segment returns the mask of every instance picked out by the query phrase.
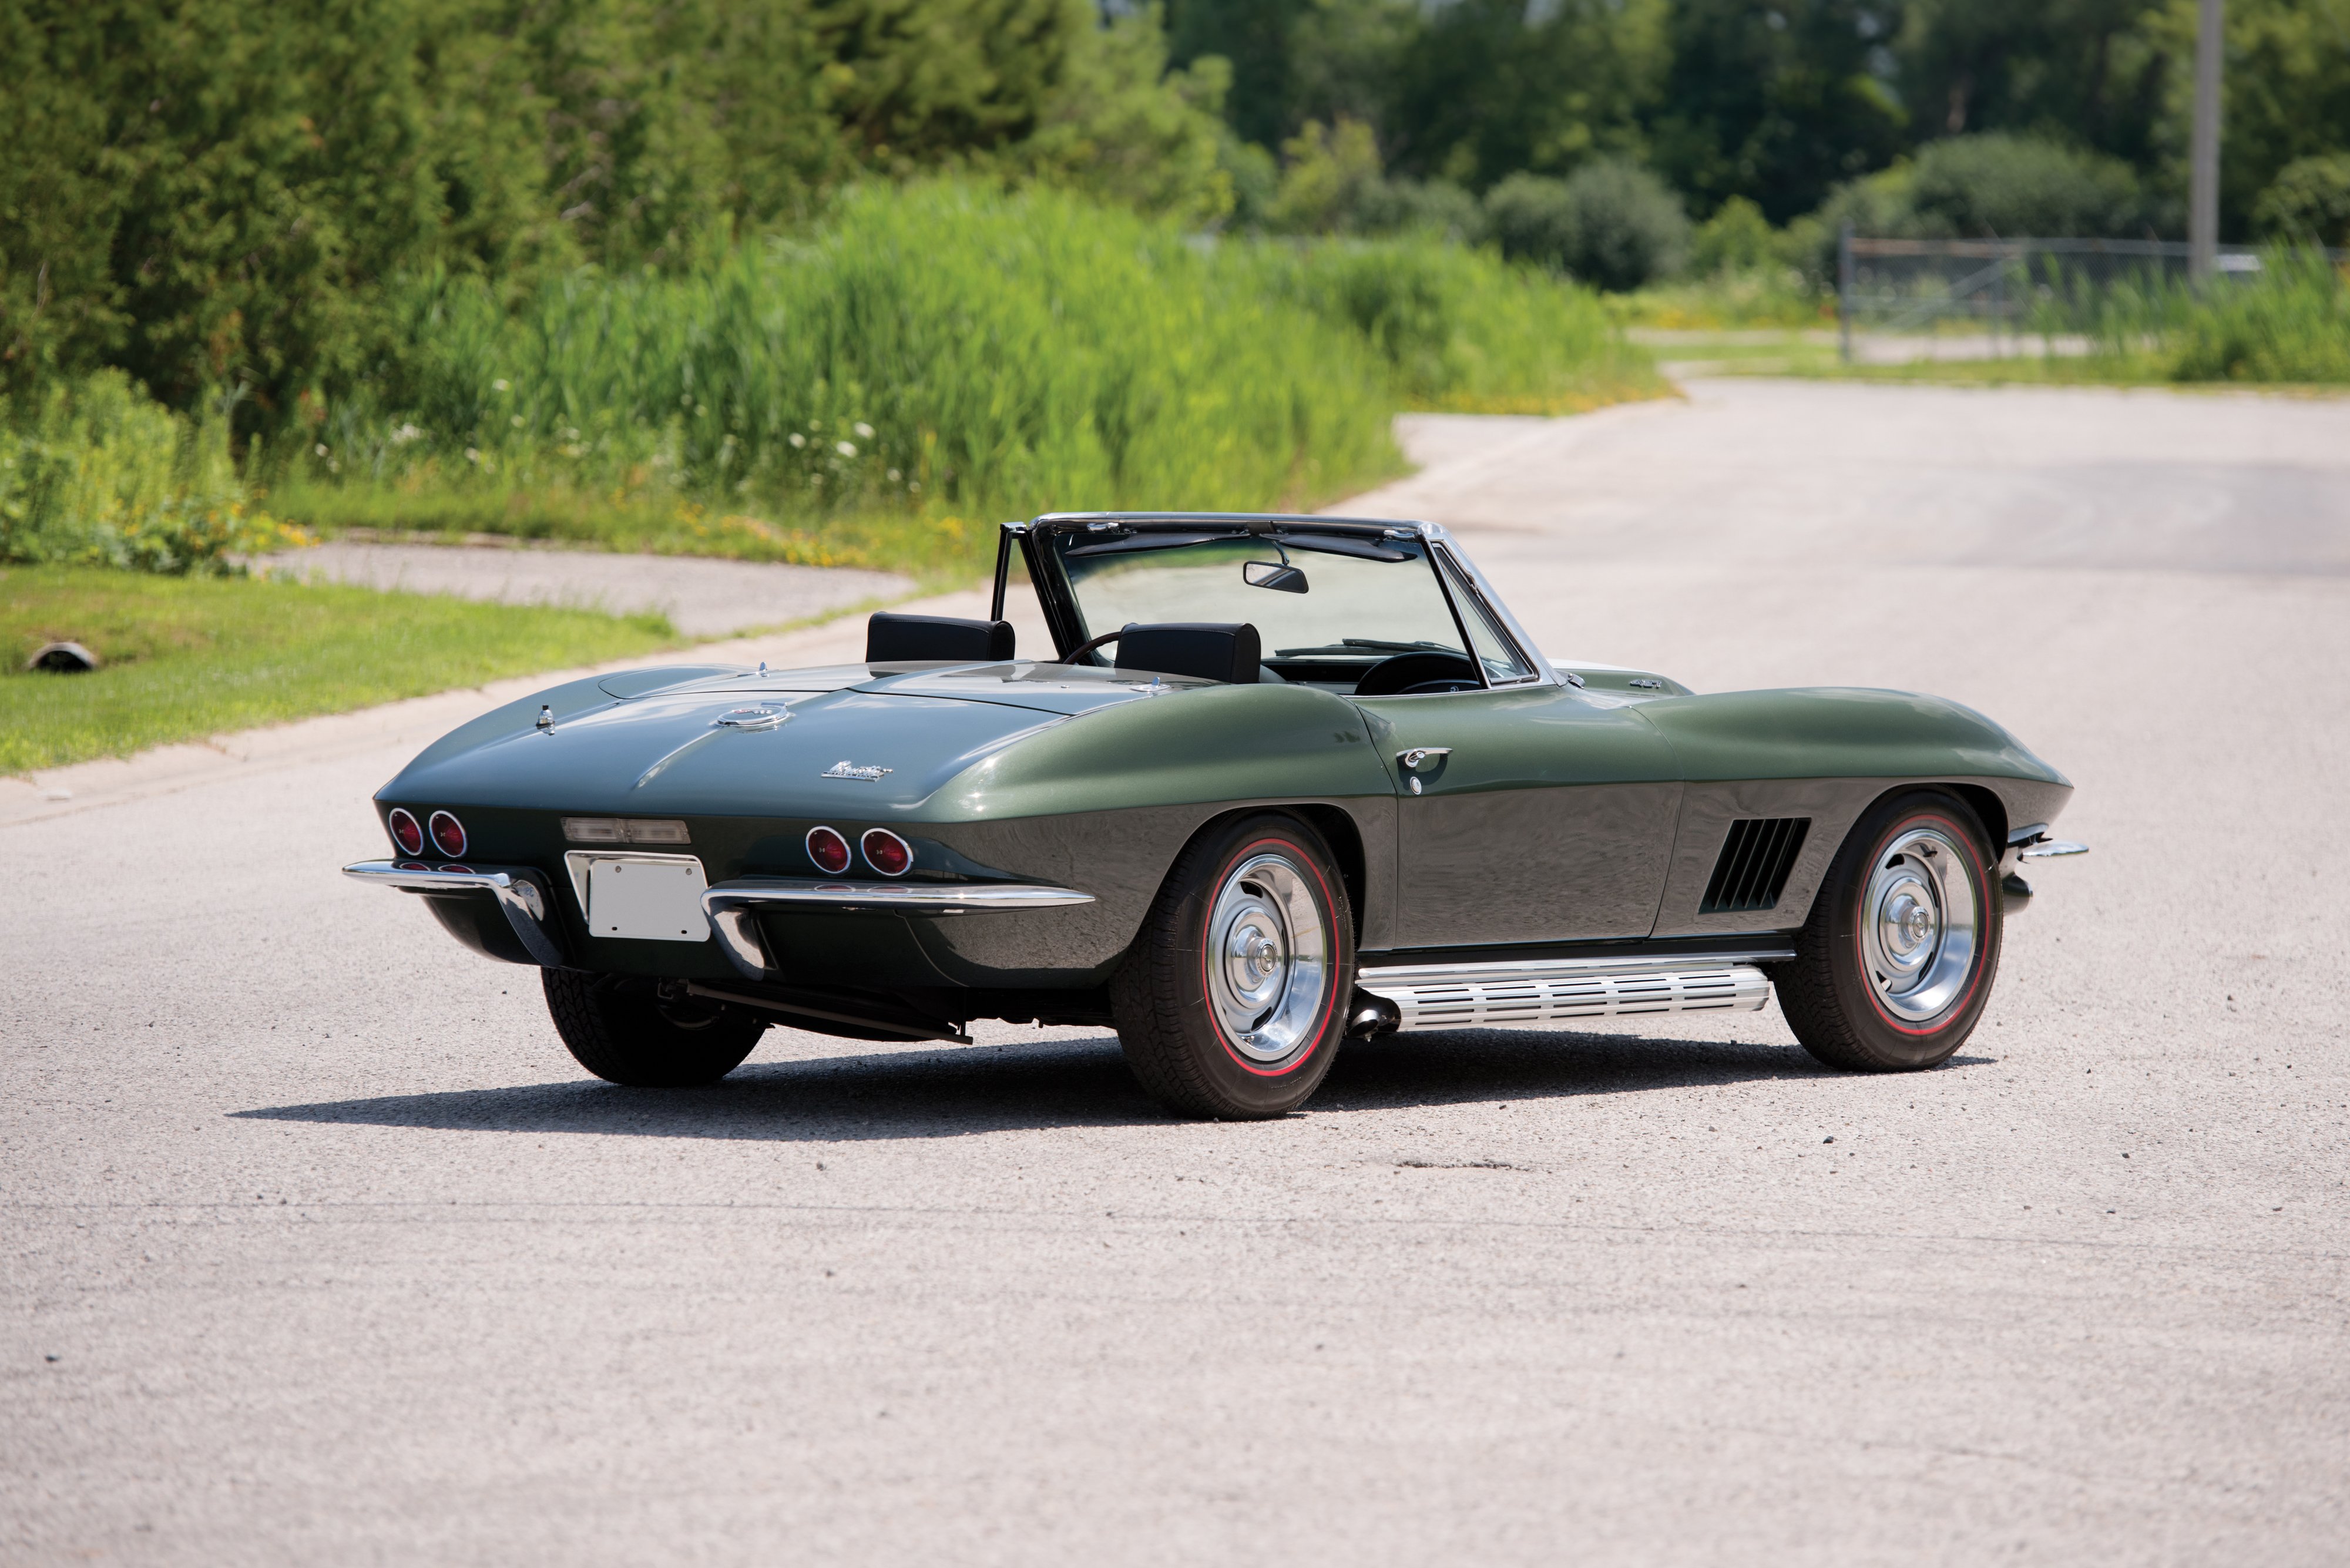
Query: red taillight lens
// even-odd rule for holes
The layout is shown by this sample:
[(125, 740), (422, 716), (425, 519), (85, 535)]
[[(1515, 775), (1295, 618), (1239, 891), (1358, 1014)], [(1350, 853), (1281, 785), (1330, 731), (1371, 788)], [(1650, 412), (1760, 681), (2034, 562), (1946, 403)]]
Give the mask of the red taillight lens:
[(875, 870), (887, 877), (901, 877), (910, 869), (913, 863), (912, 850), (906, 841), (887, 830), (876, 828), (866, 831), (860, 841), (866, 860)]
[(467, 848), (467, 836), (461, 823), (450, 812), (435, 811), (429, 819), (429, 830), (433, 842), (442, 853), (452, 857), (462, 857)]
[(414, 856), (422, 853), (425, 841), (423, 829), (412, 815), (403, 808), (394, 808), (388, 815), (389, 829), (397, 847), (404, 854)]
[(850, 846), (845, 837), (836, 830), (827, 826), (817, 826), (806, 834), (806, 846), (810, 859), (819, 869), (829, 875), (840, 875), (848, 868), (851, 857)]

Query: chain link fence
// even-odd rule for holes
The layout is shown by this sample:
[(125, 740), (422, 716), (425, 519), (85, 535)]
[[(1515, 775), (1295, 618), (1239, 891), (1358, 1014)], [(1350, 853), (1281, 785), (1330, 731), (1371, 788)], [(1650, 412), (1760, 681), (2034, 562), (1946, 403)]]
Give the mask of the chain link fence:
[[(1970, 331), (1979, 351), (1989, 354), (2087, 352), (2094, 343), (2113, 343), (2124, 323), (2153, 320), (2195, 296), (2187, 243), (2108, 239), (1920, 240), (1857, 237), (1847, 232), (1839, 238), (1837, 279), (1838, 325), (1842, 358), (1853, 359), (1855, 333), (1945, 334)], [(2263, 268), (2260, 252), (2225, 246), (2218, 252), (2215, 287), (2257, 277)], [(2337, 264), (2350, 253), (2329, 252)]]

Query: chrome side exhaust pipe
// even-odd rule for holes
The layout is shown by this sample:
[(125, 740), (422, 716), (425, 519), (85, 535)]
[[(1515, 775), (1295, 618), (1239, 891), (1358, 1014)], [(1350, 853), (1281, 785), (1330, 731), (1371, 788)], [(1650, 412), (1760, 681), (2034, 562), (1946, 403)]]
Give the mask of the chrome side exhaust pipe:
[(1793, 959), (1792, 948), (1742, 952), (1522, 961), (1508, 963), (1366, 967), (1357, 977), (1358, 989), (1394, 1010), (1393, 1030), (1405, 1031), (1536, 1024), (1585, 1018), (1707, 1011), (1756, 1011), (1770, 996), (1770, 980), (1759, 964)]

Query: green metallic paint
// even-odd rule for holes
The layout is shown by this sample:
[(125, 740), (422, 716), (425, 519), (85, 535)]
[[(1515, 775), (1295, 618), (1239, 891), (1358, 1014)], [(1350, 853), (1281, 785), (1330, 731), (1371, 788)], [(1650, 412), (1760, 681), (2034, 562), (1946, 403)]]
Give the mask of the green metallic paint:
[[(1394, 940), (1406, 946), (1550, 941), (1645, 935), (1653, 924), (1681, 786), (1670, 749), (1636, 708), (1592, 699), (1571, 686), (1539, 684), (1492, 691), (1356, 700), (1380, 736), (1379, 750), (1398, 782), (1399, 900)], [(1412, 747), (1450, 748), (1418, 772), (1423, 793), (1414, 795), (1395, 755)]]
[(1349, 701), (1317, 689), (1297, 685), (1170, 686), (1155, 696), (1097, 710), (977, 761), (945, 789), (934, 810), (940, 819), (1051, 815), (1110, 806), (1192, 804), (1240, 804), (1268, 799), (1388, 797), (1395, 788), (1360, 714)]
[(1807, 688), (1711, 694), (1642, 703), (1638, 711), (1670, 743), (1684, 778), (1691, 781), (1812, 777), (1998, 777), (2065, 785), (2067, 781), (1991, 720), (1958, 703), (1929, 696), (1873, 689)]

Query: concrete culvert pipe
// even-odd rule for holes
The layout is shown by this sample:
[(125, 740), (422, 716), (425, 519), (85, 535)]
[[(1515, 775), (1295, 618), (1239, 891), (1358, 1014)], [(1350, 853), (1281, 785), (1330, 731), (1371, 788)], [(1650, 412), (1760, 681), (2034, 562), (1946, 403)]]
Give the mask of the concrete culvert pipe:
[(71, 641), (58, 641), (47, 644), (35, 651), (26, 663), (26, 670), (63, 673), (79, 673), (96, 670), (102, 661), (94, 652), (79, 643)]

